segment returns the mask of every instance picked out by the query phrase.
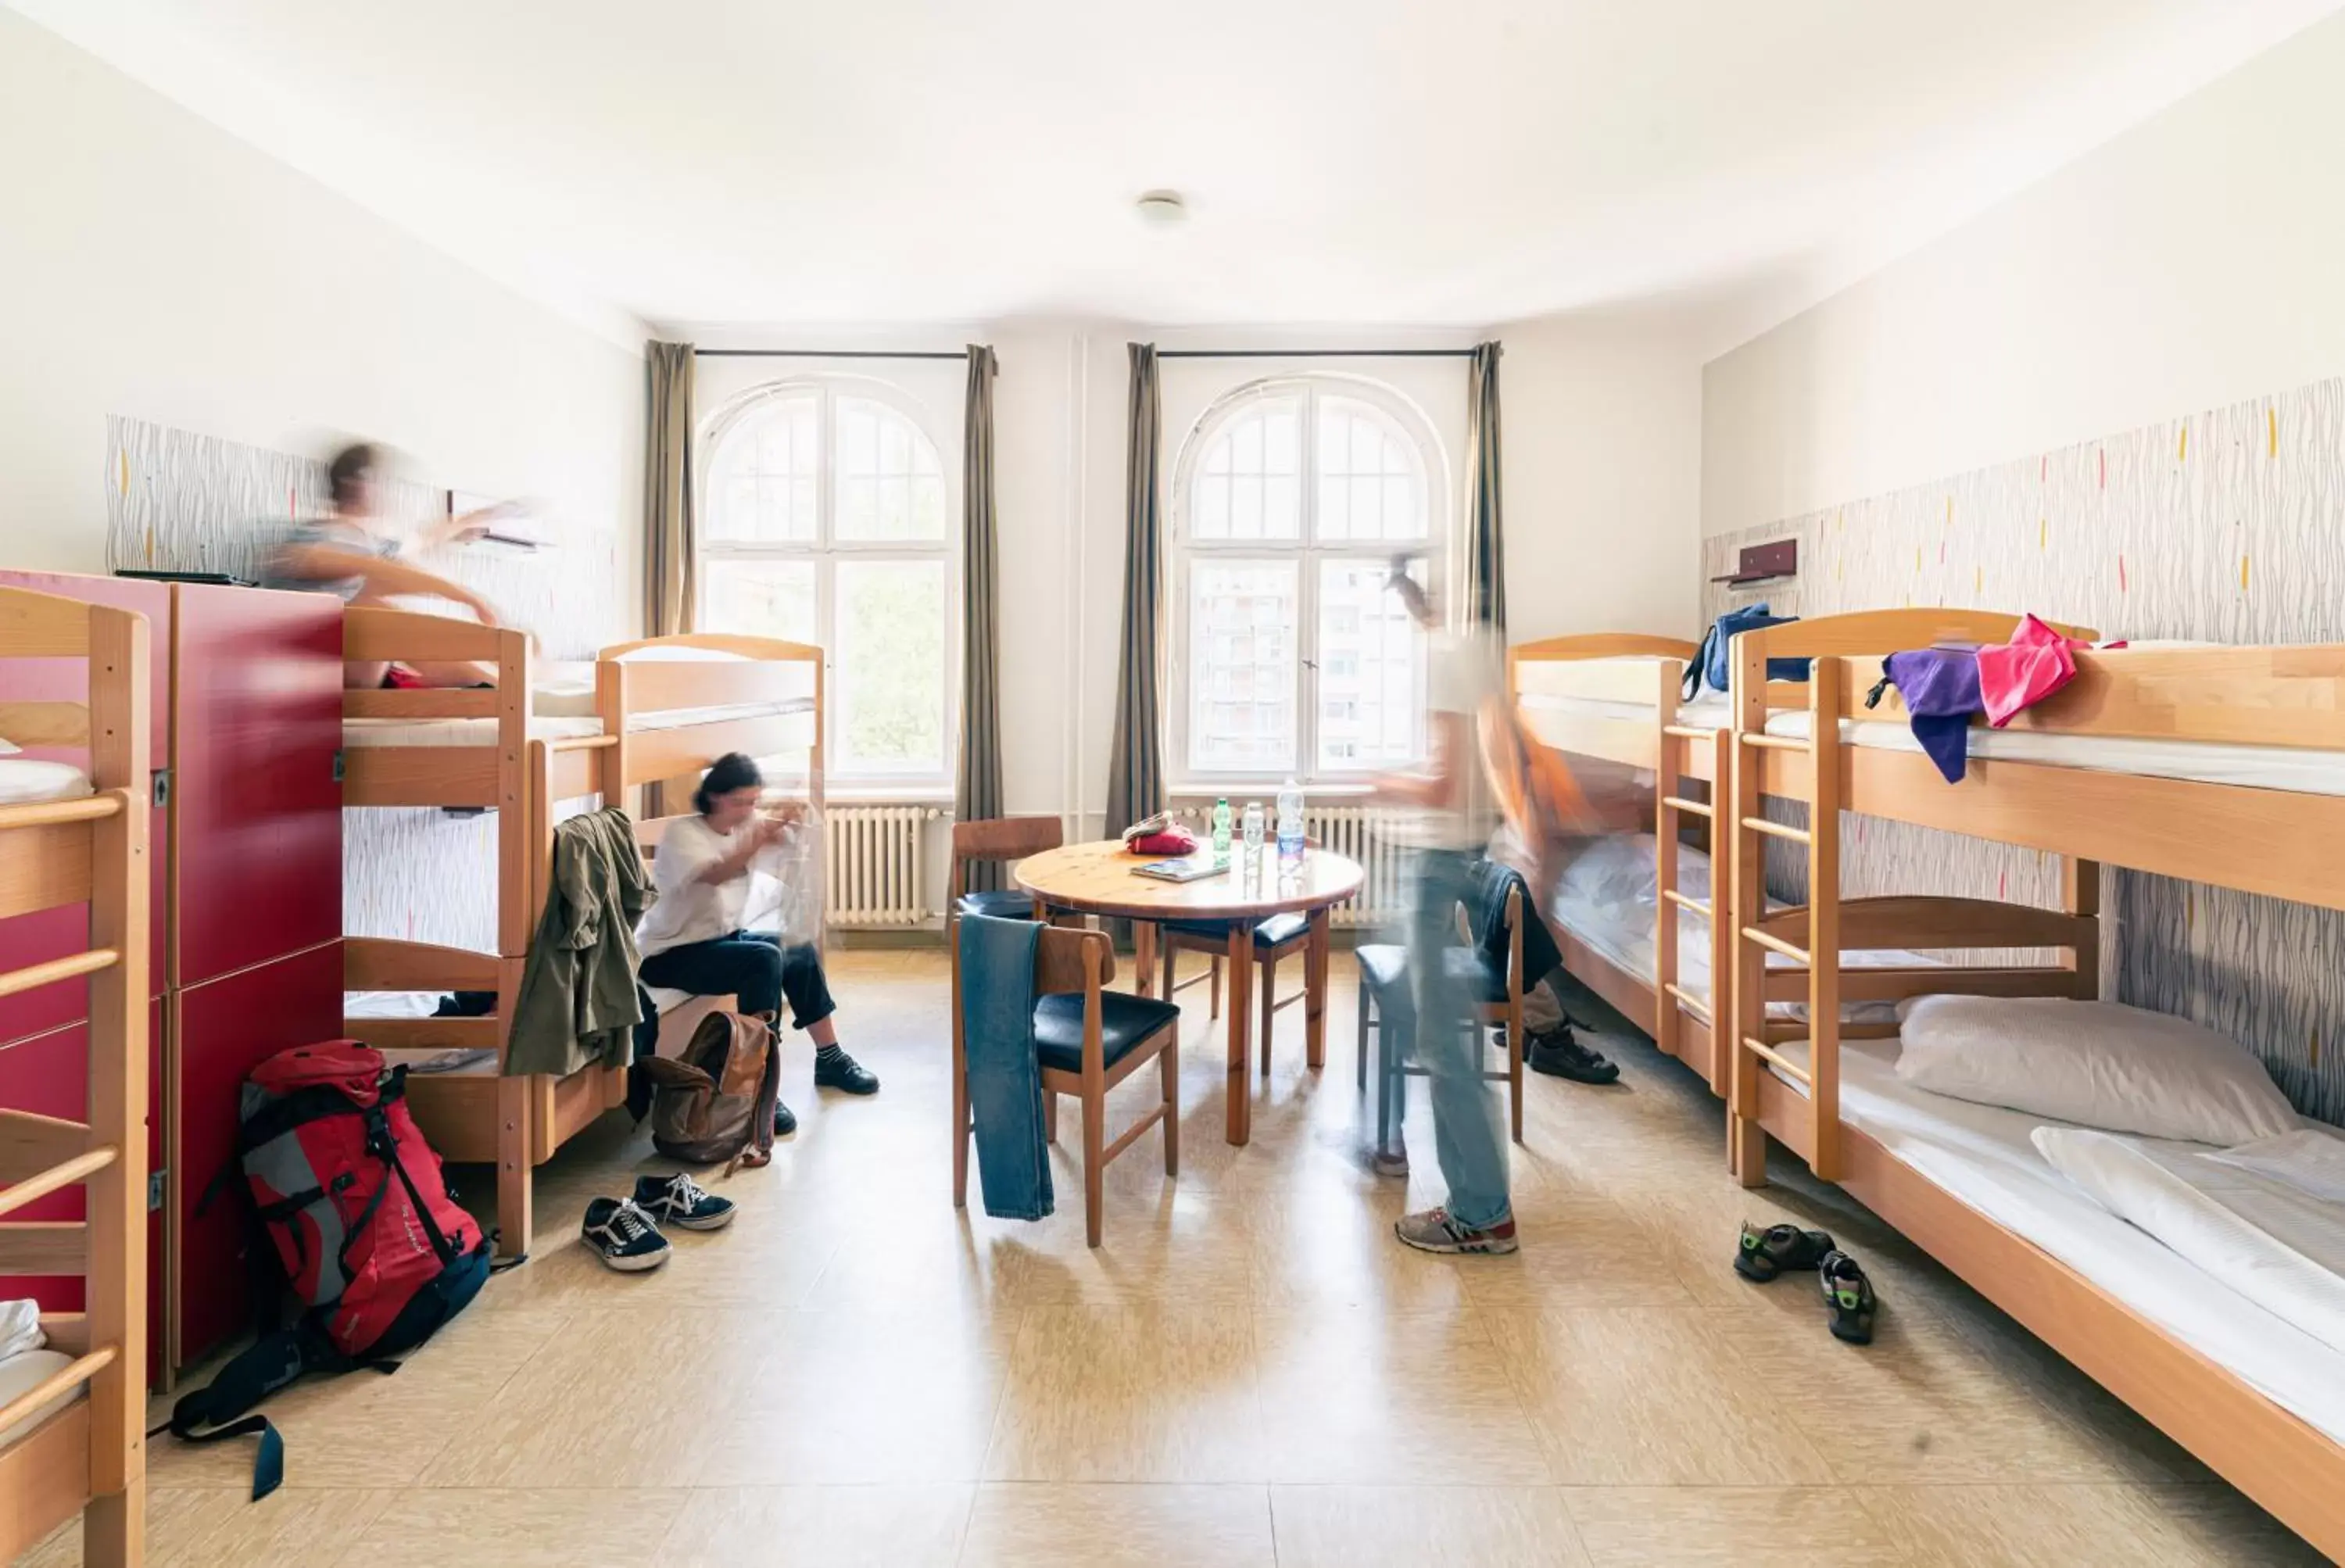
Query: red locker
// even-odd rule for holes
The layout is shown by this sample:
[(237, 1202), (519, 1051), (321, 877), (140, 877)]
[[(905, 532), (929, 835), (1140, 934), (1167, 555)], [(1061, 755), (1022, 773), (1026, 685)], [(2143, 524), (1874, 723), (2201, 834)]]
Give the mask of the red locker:
[[(0, 571), (1, 584), (140, 612), (149, 619), (152, 767), (163, 770), (170, 755), (172, 604), (168, 584), (66, 574)], [(84, 950), (87, 945), (87, 906), (74, 904), (0, 921), (0, 972)], [(0, 998), (0, 1042), (18, 1041), (78, 1022), (86, 1016), (88, 980), (80, 978)], [(0, 701), (86, 701), (87, 667), (82, 659), (0, 659)], [(158, 996), (168, 984), (168, 926), (162, 913), (167, 905), (169, 851), (168, 812), (156, 811), (150, 826), (154, 908), (149, 985)], [(23, 745), (24, 755), (86, 766), (87, 749)]]
[(232, 1186), (198, 1215), (206, 1188), (234, 1164), (240, 1086), (252, 1066), (279, 1051), (340, 1035), (343, 956), (338, 941), (174, 993), (172, 1034), (178, 1118), (173, 1188), (178, 1234), (178, 1320), (175, 1349), (177, 1364), (185, 1365), (250, 1325), (252, 1319), (245, 1249), (250, 1235), (247, 1211)]
[(171, 984), (187, 987), (338, 939), (341, 929), (340, 789), (335, 763), (341, 739), (341, 603), (331, 596), (175, 584), (172, 782), (176, 878)]

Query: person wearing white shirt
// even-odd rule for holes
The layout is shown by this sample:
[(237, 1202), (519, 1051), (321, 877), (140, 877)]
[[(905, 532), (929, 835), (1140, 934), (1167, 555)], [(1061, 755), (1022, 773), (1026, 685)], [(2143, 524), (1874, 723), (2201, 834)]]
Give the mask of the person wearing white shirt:
[[(780, 934), (742, 930), (756, 858), (787, 836), (795, 823), (790, 816), (760, 816), (761, 774), (753, 759), (735, 752), (716, 760), (694, 794), (696, 815), (674, 821), (661, 840), (652, 865), (656, 898), (637, 928), (642, 983), (701, 995), (734, 995), (742, 1013), (776, 1015), (787, 999), (794, 1023), (816, 1045), (815, 1084), (861, 1096), (877, 1093), (878, 1079), (840, 1048), (833, 1019), (836, 1010), (817, 949), (810, 944), (786, 945)], [(796, 1129), (796, 1115), (777, 1102), (774, 1129), (784, 1135)]]

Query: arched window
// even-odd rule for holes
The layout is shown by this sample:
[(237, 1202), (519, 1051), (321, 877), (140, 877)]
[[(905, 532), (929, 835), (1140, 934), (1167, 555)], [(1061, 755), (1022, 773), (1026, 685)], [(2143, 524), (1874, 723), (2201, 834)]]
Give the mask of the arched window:
[(951, 606), (950, 488), (938, 451), (908, 402), (882, 383), (844, 377), (778, 382), (735, 398), (707, 423), (703, 469), (701, 626), (816, 643), (829, 651), (829, 766), (836, 777), (919, 783), (949, 778)]
[(1315, 375), (1258, 382), (1226, 394), (1205, 412), (1183, 444), (1176, 469), (1172, 507), (1176, 661), (1172, 725), (1176, 771), (1185, 779), (1335, 779), (1411, 761), (1421, 753), (1426, 708), (1425, 638), (1386, 584), (1391, 557), (1405, 553), (1422, 564), (1447, 538), (1446, 471), (1436, 436), (1413, 403), (1373, 382)]

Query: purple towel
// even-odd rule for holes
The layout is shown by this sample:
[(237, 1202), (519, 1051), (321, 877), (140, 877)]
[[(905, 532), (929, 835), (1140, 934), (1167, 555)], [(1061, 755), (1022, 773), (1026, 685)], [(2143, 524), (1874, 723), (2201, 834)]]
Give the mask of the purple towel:
[(1884, 662), (1884, 674), (1898, 690), (1907, 708), (1914, 736), (1949, 783), (1961, 781), (1965, 773), (1967, 736), (1971, 717), (1984, 710), (1977, 658), (1971, 649), (1932, 648), (1892, 654)]

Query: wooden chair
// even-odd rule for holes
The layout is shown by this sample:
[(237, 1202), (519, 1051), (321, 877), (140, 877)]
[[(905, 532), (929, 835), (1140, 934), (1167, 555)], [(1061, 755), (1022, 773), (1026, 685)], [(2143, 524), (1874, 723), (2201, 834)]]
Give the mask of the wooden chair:
[[(1115, 972), (1112, 947), (1103, 933), (1053, 928), (1041, 932), (1035, 958), (1035, 1041), (1050, 1135), (1054, 1136), (1057, 1095), (1073, 1095), (1081, 1106), (1087, 1241), (1093, 1247), (1101, 1244), (1104, 1169), (1152, 1125), (1162, 1122), (1165, 1174), (1178, 1176), (1178, 1013), (1170, 1003), (1104, 990)], [(959, 944), (953, 944), (953, 1071), (955, 1135), (954, 1207), (965, 1207), (972, 1125), (968, 1087)], [(1105, 1095), (1153, 1057), (1159, 1064), (1161, 1101), (1110, 1144), (1104, 1140)]]
[[(1474, 1013), (1465, 1025), (1474, 1031), (1477, 1061), (1486, 1064), (1489, 1028), (1504, 1026), (1508, 1059), (1500, 1070), (1481, 1069), (1483, 1078), (1508, 1084), (1511, 1140), (1523, 1142), (1523, 1073), (1522, 899), (1519, 888), (1509, 890), (1506, 904), (1507, 955), (1504, 973), (1500, 975), (1472, 938), (1467, 911), (1461, 904), (1457, 912), (1465, 945), (1445, 949), (1443, 957), (1474, 999)], [(1370, 1028), (1376, 1029), (1379, 1064), (1376, 1149), (1387, 1149), (1395, 1104), (1406, 1075), (1426, 1075), (1426, 1069), (1393, 1056), (1382, 1024), (1380, 999), (1407, 986), (1406, 948), (1395, 944), (1365, 944), (1355, 951), (1359, 974), (1357, 1003), (1357, 1077), (1363, 1089), (1366, 1085)]]
[(969, 891), (968, 868), (975, 863), (1014, 861), (1062, 846), (1063, 830), (1059, 818), (1024, 817), (955, 822), (952, 829), (953, 853), (947, 926), (961, 913), (978, 913), (1000, 918), (1038, 919), (1040, 912), (1030, 896), (1020, 889)]
[[(1282, 959), (1299, 951), (1310, 959), (1311, 917), (1301, 912), (1271, 916), (1256, 923), (1253, 935), (1254, 961), (1258, 967), (1259, 1029), (1257, 1054), (1261, 1076), (1268, 1077), (1271, 1068), (1271, 1044), (1276, 1012), (1319, 993), (1317, 1000), (1323, 1009), (1326, 971), (1324, 958), (1316, 964), (1306, 963), (1304, 988), (1280, 1000), (1276, 995), (1276, 966)], [(1221, 1017), (1223, 965), (1228, 951), (1228, 931), (1225, 921), (1182, 921), (1162, 924), (1157, 933), (1161, 952), (1160, 995), (1169, 1002), (1179, 990), (1202, 983), (1211, 983), (1209, 1017)], [(1176, 954), (1183, 951), (1205, 952), (1213, 958), (1208, 973), (1180, 981), (1175, 978)], [(1323, 1065), (1323, 1058), (1313, 1058), (1306, 1064), (1315, 1070)], [(1318, 839), (1306, 838), (1306, 849), (1321, 848)]]

